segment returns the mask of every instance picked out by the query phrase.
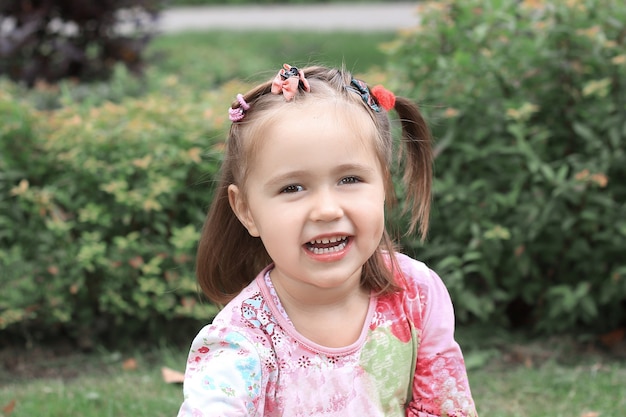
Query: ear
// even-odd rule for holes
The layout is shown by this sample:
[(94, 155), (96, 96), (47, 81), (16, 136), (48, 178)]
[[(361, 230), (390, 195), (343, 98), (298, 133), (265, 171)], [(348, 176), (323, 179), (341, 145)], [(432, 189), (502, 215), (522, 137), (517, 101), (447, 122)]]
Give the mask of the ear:
[(241, 223), (248, 231), (251, 236), (255, 237), (259, 237), (260, 235), (249, 209), (247, 203), (244, 198), (243, 193), (238, 186), (232, 184), (228, 186), (228, 195), (231, 208)]

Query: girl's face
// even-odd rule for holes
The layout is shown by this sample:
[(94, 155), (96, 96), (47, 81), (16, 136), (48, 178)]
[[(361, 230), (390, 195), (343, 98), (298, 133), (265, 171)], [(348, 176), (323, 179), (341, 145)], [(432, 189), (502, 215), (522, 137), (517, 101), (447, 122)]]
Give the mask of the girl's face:
[(231, 206), (251, 235), (260, 237), (275, 266), (272, 277), (276, 284), (296, 290), (350, 290), (359, 286), (362, 267), (378, 247), (384, 230), (384, 206), (385, 194), (383, 174), (374, 147), (375, 127), (365, 112), (350, 116), (359, 118), (356, 122), (362, 131), (355, 131), (355, 123), (345, 121), (345, 109), (334, 110), (323, 103), (305, 106), (289, 106), (265, 132), (251, 165), (244, 189), (231, 184), (229, 191)]

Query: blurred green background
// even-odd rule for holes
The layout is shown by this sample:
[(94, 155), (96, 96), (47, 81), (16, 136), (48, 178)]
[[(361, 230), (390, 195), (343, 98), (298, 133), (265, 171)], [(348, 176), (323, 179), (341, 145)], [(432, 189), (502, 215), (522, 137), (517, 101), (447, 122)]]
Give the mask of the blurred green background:
[[(48, 415), (173, 415), (180, 399), (178, 389), (161, 383), (157, 365), (183, 368), (188, 342), (218, 309), (199, 296), (193, 272), (196, 241), (211, 197), (228, 123), (225, 111), (236, 94), (273, 75), (284, 61), (299, 66), (309, 64), (346, 65), (372, 86), (379, 83), (419, 103), (436, 136), (435, 189), (431, 229), (427, 242), (397, 233), (404, 251), (426, 262), (442, 276), (451, 293), (480, 414), (514, 416), (572, 415), (590, 417), (615, 415), (625, 404), (619, 387), (625, 379), (626, 277), (626, 76), (626, 4), (611, 0), (525, 1), (468, 0), (415, 3), (421, 26), (397, 32), (313, 33), (203, 31), (150, 35), (150, 21), (135, 25), (135, 36), (111, 36), (109, 31), (93, 31), (93, 18), (110, 27), (116, 23), (107, 18), (124, 3), (111, 2), (109, 9), (80, 14), (73, 8), (66, 16), (87, 34), (78, 40), (70, 34), (30, 31), (20, 27), (3, 33), (0, 78), (0, 347), (4, 364), (0, 380), (0, 406), (5, 416), (41, 415), (41, 404), (25, 399), (39, 395), (53, 404)], [(13, 15), (27, 16), (19, 0), (0, 5), (3, 22)], [(406, 230), (406, 220), (397, 211), (388, 214), (391, 230)], [(152, 14), (175, 3), (136, 1)], [(121, 387), (137, 394), (110, 403)], [(121, 365), (131, 356), (137, 364), (124, 372)], [(155, 391), (163, 403), (147, 405)], [(71, 376), (80, 382), (67, 386), (62, 382)], [(98, 403), (108, 414), (88, 410)], [(583, 390), (578, 381), (597, 381)]]

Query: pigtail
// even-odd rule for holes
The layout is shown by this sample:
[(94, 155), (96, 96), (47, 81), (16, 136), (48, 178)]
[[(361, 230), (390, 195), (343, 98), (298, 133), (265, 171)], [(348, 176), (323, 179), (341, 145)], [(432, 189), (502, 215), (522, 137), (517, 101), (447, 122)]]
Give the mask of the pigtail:
[(250, 282), (250, 277), (256, 276), (261, 269), (268, 265), (270, 261), (260, 239), (252, 237), (237, 218), (231, 209), (228, 197), (228, 185), (232, 183), (230, 174), (224, 170), (212, 204), (207, 216), (197, 250), (196, 273), (199, 286), (205, 295), (212, 301), (218, 304), (226, 304)]
[(432, 141), (430, 131), (416, 104), (406, 98), (396, 96), (395, 107), (402, 126), (402, 141), (404, 148), (400, 159), (404, 167), (403, 180), (407, 195), (407, 204), (404, 208), (404, 212), (411, 211), (411, 217), (409, 233), (413, 232), (419, 224), (419, 231), (422, 241), (427, 236), (431, 202), (433, 171), (433, 164)]

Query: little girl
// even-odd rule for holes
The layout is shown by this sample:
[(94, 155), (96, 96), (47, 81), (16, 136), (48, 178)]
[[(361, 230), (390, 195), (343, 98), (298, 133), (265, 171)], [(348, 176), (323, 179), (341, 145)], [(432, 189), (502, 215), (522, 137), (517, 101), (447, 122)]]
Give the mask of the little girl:
[(432, 161), (430, 133), (416, 106), (408, 99), (397, 97), (379, 85), (371, 89), (344, 69), (317, 67), (298, 69), (285, 64), (275, 78), (238, 97), (229, 111), (232, 122), (218, 188), (199, 243), (197, 269), (199, 284), (206, 296), (225, 307), (209, 325), (203, 328), (192, 343), (184, 381), (184, 400), (178, 417), (293, 416), (382, 417), (419, 416), (477, 416), (460, 348), (454, 339), (454, 316), (450, 297), (440, 278), (424, 264), (396, 252), (385, 228), (385, 206), (394, 201), (394, 186), (391, 173), (395, 155), (387, 111), (395, 109), (402, 123), (403, 169), (412, 229), (418, 227), (423, 239), (427, 231), (431, 195)]

